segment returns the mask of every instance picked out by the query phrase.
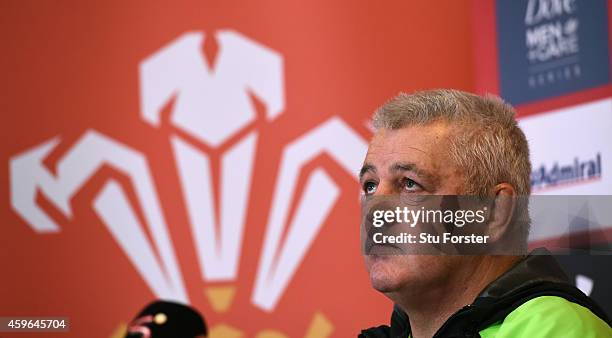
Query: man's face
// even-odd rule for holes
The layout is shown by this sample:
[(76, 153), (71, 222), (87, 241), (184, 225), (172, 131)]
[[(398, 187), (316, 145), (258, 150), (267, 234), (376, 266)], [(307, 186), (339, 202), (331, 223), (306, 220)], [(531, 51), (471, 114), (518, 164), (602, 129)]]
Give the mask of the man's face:
[[(463, 179), (460, 172), (448, 158), (449, 139), (453, 133), (447, 123), (437, 122), (421, 126), (410, 126), (395, 130), (381, 129), (374, 136), (370, 144), (360, 175), (360, 182), (363, 194), (371, 196), (399, 195), (407, 197), (414, 194), (423, 195), (460, 195), (463, 190)], [(422, 286), (431, 286), (444, 282), (450, 276), (453, 265), (458, 263), (459, 257), (445, 256), (405, 255), (364, 255), (365, 262), (373, 288), (385, 293), (392, 293), (408, 288), (418, 290)]]

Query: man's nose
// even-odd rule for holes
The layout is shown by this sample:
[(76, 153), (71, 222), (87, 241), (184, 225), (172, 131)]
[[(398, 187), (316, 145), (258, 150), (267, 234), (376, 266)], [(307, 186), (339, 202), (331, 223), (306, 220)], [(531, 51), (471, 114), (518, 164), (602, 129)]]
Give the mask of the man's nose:
[(377, 196), (382, 196), (393, 195), (399, 193), (395, 190), (397, 190), (395, 186), (392, 182), (384, 181), (380, 181), (380, 182), (374, 194), (372, 195)]

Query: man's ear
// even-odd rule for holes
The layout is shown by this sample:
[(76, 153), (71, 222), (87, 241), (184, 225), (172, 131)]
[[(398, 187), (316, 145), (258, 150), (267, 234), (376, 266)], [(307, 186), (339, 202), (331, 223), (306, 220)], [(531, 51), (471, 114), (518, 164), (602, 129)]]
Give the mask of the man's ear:
[(517, 196), (516, 191), (513, 186), (507, 183), (502, 183), (494, 186), (491, 196), (492, 199), (490, 207), (489, 220), (485, 231), (492, 243), (499, 241), (507, 231), (509, 226), (513, 226), (511, 224), (516, 206)]

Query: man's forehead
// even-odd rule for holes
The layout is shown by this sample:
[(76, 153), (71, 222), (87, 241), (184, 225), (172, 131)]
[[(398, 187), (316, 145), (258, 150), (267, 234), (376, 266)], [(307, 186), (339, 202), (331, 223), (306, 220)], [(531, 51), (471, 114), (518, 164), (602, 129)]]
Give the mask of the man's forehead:
[(385, 129), (381, 129), (376, 132), (371, 140), (368, 149), (368, 154), (385, 155), (392, 155), (413, 154), (417, 152), (424, 154), (435, 153), (441, 151), (440, 147), (444, 145), (448, 138), (448, 128), (447, 124), (433, 123), (425, 125), (415, 125), (393, 130)]
[(381, 129), (376, 132), (370, 143), (364, 164), (379, 170), (387, 171), (387, 168), (391, 168), (395, 163), (410, 163), (414, 165), (416, 171), (425, 172), (432, 174), (436, 173), (443, 167), (448, 164), (447, 157), (448, 124), (433, 124), (411, 126), (399, 129), (390, 130), (388, 129)]
[(422, 147), (416, 147), (399, 144), (392, 144), (394, 145), (386, 144), (375, 144), (371, 143), (368, 149), (367, 155), (388, 156), (392, 156), (410, 155), (416, 152), (426, 155), (431, 151)]

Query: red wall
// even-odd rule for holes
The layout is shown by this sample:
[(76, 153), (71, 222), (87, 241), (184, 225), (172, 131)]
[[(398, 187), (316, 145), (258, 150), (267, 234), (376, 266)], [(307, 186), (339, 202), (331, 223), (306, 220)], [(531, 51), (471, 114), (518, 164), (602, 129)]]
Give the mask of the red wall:
[[(63, 315), (71, 318), (72, 326), (69, 334), (45, 334), (49, 337), (110, 337), (120, 324), (132, 318), (154, 295), (92, 210), (92, 199), (110, 177), (118, 179), (136, 206), (138, 201), (128, 179), (108, 166), (97, 172), (71, 200), (73, 217), (66, 217), (40, 192), (36, 201), (61, 227), (60, 233), (38, 234), (10, 206), (8, 159), (56, 136), (61, 137), (61, 143), (44, 161), (49, 171), (88, 129), (96, 130), (143, 153), (148, 160), (191, 302), (204, 313), (210, 325), (227, 324), (250, 336), (270, 328), (291, 337), (303, 337), (316, 312), (323, 314), (333, 327), (332, 337), (354, 336), (361, 328), (387, 323), (392, 304), (370, 288), (359, 251), (357, 170), (349, 174), (327, 156), (319, 156), (305, 168), (301, 180), (315, 168), (324, 168), (343, 192), (275, 309), (270, 314), (253, 306), (250, 300), (279, 163), (286, 145), (334, 115), (340, 117), (362, 137), (368, 139), (367, 119), (378, 105), (401, 91), (443, 87), (474, 90), (471, 36), (471, 14), (468, 1), (392, 1), (383, 3), (368, 1), (229, 1), (141, 2), (23, 1), (0, 4), (1, 80), (2, 144), (0, 148), (6, 165), (0, 167), (2, 201), (0, 235), (0, 316)], [(285, 111), (273, 122), (261, 118), (255, 122), (259, 137), (242, 254), (237, 278), (226, 284), (237, 288), (235, 299), (227, 313), (215, 313), (204, 295), (204, 289), (214, 285), (201, 280), (169, 138), (174, 129), (168, 123), (169, 112), (164, 114), (161, 127), (155, 128), (140, 119), (138, 66), (141, 61), (187, 31), (204, 31), (207, 35), (228, 27), (280, 53), (284, 59)], [(215, 45), (203, 47), (206, 55), (214, 57)], [(206, 149), (216, 155), (223, 149)], [(22, 336), (2, 333), (2, 337)]]

